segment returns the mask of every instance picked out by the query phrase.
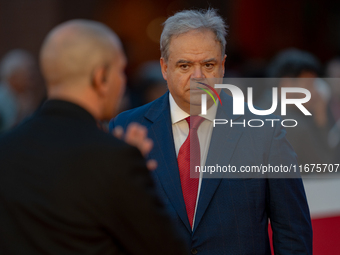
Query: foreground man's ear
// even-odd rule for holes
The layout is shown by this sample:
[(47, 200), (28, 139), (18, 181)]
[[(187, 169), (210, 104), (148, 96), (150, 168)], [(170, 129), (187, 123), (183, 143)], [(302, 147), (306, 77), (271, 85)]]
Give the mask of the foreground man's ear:
[(105, 94), (108, 88), (107, 84), (108, 66), (106, 65), (102, 65), (102, 66), (95, 68), (92, 73), (91, 78), (91, 84), (93, 88), (94, 89), (101, 95)]

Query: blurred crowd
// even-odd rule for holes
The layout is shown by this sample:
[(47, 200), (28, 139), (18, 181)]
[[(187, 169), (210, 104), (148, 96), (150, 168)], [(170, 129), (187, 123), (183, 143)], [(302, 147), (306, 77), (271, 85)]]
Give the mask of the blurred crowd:
[[(340, 57), (336, 57), (330, 60), (323, 66), (312, 53), (291, 48), (281, 51), (268, 63), (261, 60), (247, 60), (234, 52), (229, 54), (226, 60), (225, 78), (305, 78), (295, 82), (288, 83), (286, 79), (275, 87), (300, 87), (308, 89), (311, 93), (311, 100), (304, 106), (312, 113), (312, 117), (303, 115), (297, 107), (287, 110), (286, 119), (295, 119), (299, 122), (296, 128), (287, 128), (287, 137), (299, 157), (299, 164), (321, 163), (339, 163), (340, 149), (340, 88), (339, 83), (340, 79)], [(0, 65), (0, 133), (12, 128), (32, 114), (46, 99), (46, 93), (36, 60), (31, 53), (21, 49), (15, 49), (3, 56)], [(143, 105), (156, 99), (167, 91), (167, 86), (161, 72), (159, 61), (144, 62), (129, 78), (126, 92), (119, 112)], [(254, 90), (254, 104), (264, 109), (269, 109), (272, 102), (272, 86), (260, 86)], [(290, 95), (294, 97), (300, 95)]]
[(45, 88), (42, 81), (37, 62), (30, 52), (20, 49), (16, 49), (7, 53), (2, 59), (0, 65), (0, 133), (14, 127), (15, 126), (34, 112), (44, 100), (46, 96)]

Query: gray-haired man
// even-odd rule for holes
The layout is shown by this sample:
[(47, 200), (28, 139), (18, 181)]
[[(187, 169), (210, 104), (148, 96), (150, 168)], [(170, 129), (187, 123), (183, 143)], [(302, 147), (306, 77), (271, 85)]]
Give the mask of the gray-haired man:
[(197, 117), (195, 106), (190, 99), (190, 93), (195, 93), (190, 86), (190, 79), (220, 78), (224, 76), (226, 26), (222, 18), (216, 14), (215, 10), (210, 9), (203, 11), (182, 11), (167, 19), (161, 38), (161, 64), (163, 76), (167, 82), (169, 91), (162, 97), (144, 106), (120, 114), (111, 124), (111, 128), (121, 125), (125, 129), (130, 122), (138, 122), (146, 126), (155, 145), (149, 156), (158, 161), (158, 168), (153, 174), (159, 193), (167, 207), (175, 223), (181, 231), (192, 254), (270, 254), (268, 231), (268, 218), (272, 223), (274, 249), (276, 254), (312, 254), (312, 234), (309, 211), (301, 179), (196, 179), (188, 177), (189, 167), (183, 163), (183, 155), (188, 147), (188, 138), (198, 140), (188, 135), (196, 129), (200, 150), (200, 164), (205, 166), (205, 159), (209, 160), (208, 152), (210, 139), (219, 138), (224, 145), (219, 151), (222, 158), (231, 165), (240, 165), (246, 162), (281, 164), (281, 160), (287, 162), (296, 163), (295, 154), (285, 138), (285, 132), (279, 125), (272, 128), (236, 130), (226, 130), (225, 137), (217, 137), (211, 121), (222, 112), (231, 112), (227, 106), (209, 109), (205, 119), (200, 119), (200, 125), (192, 128)]

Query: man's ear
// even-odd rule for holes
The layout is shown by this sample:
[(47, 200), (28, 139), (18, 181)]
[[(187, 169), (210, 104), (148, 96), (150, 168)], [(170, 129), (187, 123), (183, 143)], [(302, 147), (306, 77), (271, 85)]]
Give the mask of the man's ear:
[(162, 57), (161, 56), (160, 61), (161, 68), (162, 74), (164, 79), (167, 80), (167, 70), (168, 66), (164, 58)]
[(107, 88), (108, 90), (107, 81), (107, 74), (108, 74), (107, 70), (107, 66), (103, 66), (105, 65), (98, 67), (93, 71), (91, 82), (92, 87), (101, 95), (106, 92)]

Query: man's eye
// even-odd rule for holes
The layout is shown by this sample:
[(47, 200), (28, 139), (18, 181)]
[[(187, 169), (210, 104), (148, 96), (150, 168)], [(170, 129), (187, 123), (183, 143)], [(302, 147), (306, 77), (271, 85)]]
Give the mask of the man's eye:
[(215, 66), (214, 65), (210, 63), (206, 63), (208, 64), (205, 64), (205, 67), (209, 69), (211, 69)]
[(189, 65), (181, 65), (181, 67), (180, 65), (181, 69), (185, 70), (189, 68)]

